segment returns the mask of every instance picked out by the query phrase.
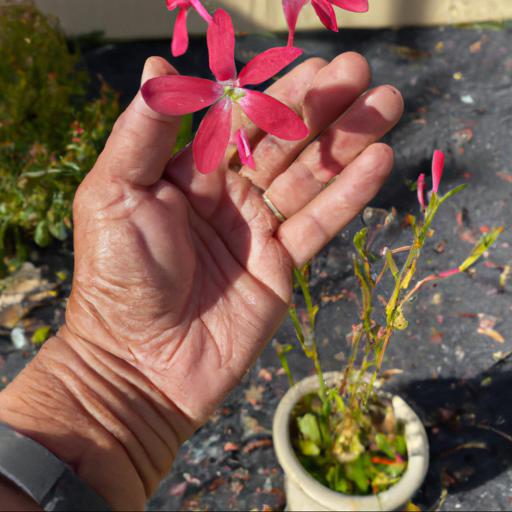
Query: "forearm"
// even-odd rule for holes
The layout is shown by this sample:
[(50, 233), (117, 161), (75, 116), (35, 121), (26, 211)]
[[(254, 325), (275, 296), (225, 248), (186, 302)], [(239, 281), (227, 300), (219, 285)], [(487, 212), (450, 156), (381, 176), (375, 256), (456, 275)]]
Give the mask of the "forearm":
[(74, 338), (64, 328), (59, 336), (48, 341), (34, 360), (0, 395), (0, 420), (43, 445), (74, 469), (76, 473), (117, 510), (142, 509), (146, 501), (171, 466), (178, 447), (186, 435), (186, 422), (178, 410), (133, 368), (115, 357)]

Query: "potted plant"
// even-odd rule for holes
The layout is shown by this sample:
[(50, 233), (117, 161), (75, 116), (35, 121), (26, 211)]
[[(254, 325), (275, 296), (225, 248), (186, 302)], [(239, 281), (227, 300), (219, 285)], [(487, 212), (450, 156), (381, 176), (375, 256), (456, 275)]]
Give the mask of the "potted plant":
[[(360, 316), (351, 333), (351, 354), (346, 368), (341, 372), (323, 374), (315, 337), (315, 322), (319, 307), (314, 305), (308, 284), (308, 268), (295, 271), (296, 283), (303, 296), (305, 308), (301, 313), (295, 304), (289, 310), (298, 340), (306, 356), (313, 362), (316, 374), (295, 384), (286, 359), (290, 346), (276, 345), (277, 352), (292, 386), (277, 408), (273, 426), (274, 445), (278, 459), (285, 473), (288, 510), (347, 510), (351, 511), (395, 510), (408, 503), (422, 484), (427, 472), (429, 459), (427, 435), (421, 421), (411, 407), (398, 396), (392, 396), (379, 389), (378, 379), (386, 351), (395, 330), (405, 330), (408, 325), (403, 309), (426, 284), (465, 272), (472, 267), (497, 239), (503, 228), (496, 228), (483, 237), (469, 256), (459, 267), (415, 281), (415, 275), (426, 240), (433, 236), (432, 224), (439, 209), (444, 202), (464, 188), (460, 186), (443, 195), (438, 194), (444, 163), (444, 155), (437, 150), (434, 155), (432, 176), (433, 186), (428, 203), (425, 197), (425, 175), (420, 175), (417, 185), (418, 197), (421, 208), (421, 218), (406, 215), (405, 222), (412, 231), (412, 242), (407, 246), (395, 248), (386, 247), (377, 253), (371, 252), (370, 241), (376, 235), (365, 228), (355, 234), (353, 267), (361, 292)], [(377, 229), (383, 229), (397, 213), (392, 212)], [(373, 300), (378, 290), (379, 301)]]

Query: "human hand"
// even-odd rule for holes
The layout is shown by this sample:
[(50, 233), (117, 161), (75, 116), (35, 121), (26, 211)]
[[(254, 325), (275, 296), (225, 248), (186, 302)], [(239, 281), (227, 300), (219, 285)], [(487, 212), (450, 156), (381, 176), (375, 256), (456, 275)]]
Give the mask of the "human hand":
[[(75, 274), (66, 323), (67, 328), (80, 343), (99, 347), (128, 363), (157, 386), (196, 427), (204, 421), (226, 393), (236, 385), (282, 321), (290, 300), (292, 267), (304, 264), (347, 224), (376, 193), (392, 167), (392, 152), (387, 146), (372, 144), (397, 122), (403, 109), (400, 95), (391, 87), (381, 87), (360, 98), (369, 83), (369, 69), (362, 57), (348, 53), (328, 64), (316, 58), (303, 64), (270, 88), (271, 93), (303, 114), (311, 131), (311, 140), (288, 142), (265, 136), (255, 149), (256, 170), (243, 169), (239, 174), (228, 169), (229, 163), (210, 176), (195, 172), (190, 150), (168, 163), (179, 122), (152, 112), (139, 96), (121, 118), (100, 160), (78, 191), (75, 206)], [(143, 79), (176, 72), (162, 59), (149, 60)], [(262, 189), (288, 220), (281, 225), (262, 200)], [(323, 186), (343, 169), (343, 174), (322, 192)], [(251, 140), (261, 137), (254, 129)]]
[[(366, 92), (371, 78), (367, 62), (358, 54), (346, 53), (327, 63), (320, 59), (309, 59), (273, 85), (268, 92), (301, 113), (312, 134), (308, 140), (289, 142), (251, 130), (256, 170), (245, 168), (233, 173), (234, 164), (227, 160), (217, 172), (205, 176), (196, 172), (189, 149), (170, 162), (170, 154), (179, 126), (179, 118), (166, 118), (151, 111), (139, 94), (117, 123), (102, 155), (77, 192), (74, 211), (75, 265), (73, 288), (59, 342), (47, 346), (44, 367), (60, 380), (65, 354), (74, 354), (85, 379), (105, 379), (104, 384), (89, 384), (100, 397), (101, 407), (88, 395), (86, 410), (124, 446), (148, 496), (167, 469), (177, 446), (192, 433), (240, 380), (282, 321), (291, 297), (291, 269), (308, 261), (372, 199), (390, 172), (393, 159), (390, 147), (374, 143), (396, 124), (404, 109), (400, 94), (388, 85)], [(142, 80), (176, 72), (163, 59), (149, 59)], [(287, 220), (281, 224), (262, 200), (263, 190)], [(168, 451), (157, 450), (155, 436), (165, 439)], [(103, 484), (89, 475), (92, 469), (81, 470), (97, 489)], [(128, 411), (119, 403), (125, 395), (133, 411)], [(75, 382), (71, 377), (64, 379), (66, 387)]]

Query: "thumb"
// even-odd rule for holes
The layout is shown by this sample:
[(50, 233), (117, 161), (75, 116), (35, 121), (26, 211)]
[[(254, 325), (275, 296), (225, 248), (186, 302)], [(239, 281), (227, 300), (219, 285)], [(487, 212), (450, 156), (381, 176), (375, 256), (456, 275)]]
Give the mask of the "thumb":
[[(123, 114), (118, 119), (108, 140), (104, 150), (94, 171), (98, 175), (124, 180), (134, 185), (141, 186), (151, 186), (160, 179), (169, 160), (175, 143), (180, 124), (180, 118), (161, 115), (150, 109), (145, 102), (140, 91)], [(142, 76), (141, 84), (152, 78), (165, 75), (179, 74), (165, 59), (158, 57), (151, 57), (146, 61)]]

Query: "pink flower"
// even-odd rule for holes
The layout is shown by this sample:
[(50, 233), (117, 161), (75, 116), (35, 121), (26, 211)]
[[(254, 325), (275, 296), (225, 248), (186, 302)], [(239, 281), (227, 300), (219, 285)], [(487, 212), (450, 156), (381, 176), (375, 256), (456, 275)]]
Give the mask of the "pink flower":
[(445, 157), (442, 151), (435, 150), (433, 158), (432, 166), (433, 192), (437, 194), (439, 190), (440, 183), (443, 175)]
[(426, 206), (425, 199), (425, 174), (421, 173), (417, 181), (417, 188), (418, 200), (422, 210), (425, 210)]
[[(146, 102), (153, 110), (166, 115), (177, 116), (198, 111), (213, 105), (202, 120), (193, 143), (193, 151), (196, 168), (203, 173), (209, 173), (215, 171), (221, 163), (231, 138), (233, 106), (238, 106), (252, 122), (264, 131), (286, 140), (299, 140), (307, 136), (309, 132), (302, 119), (290, 108), (268, 95), (257, 91), (246, 89), (246, 85), (255, 85), (265, 82), (296, 59), (303, 52), (299, 49), (291, 47), (272, 48), (257, 56), (248, 63), (237, 76), (234, 59), (235, 38), (231, 18), (224, 10), (218, 9), (207, 31), (210, 68), (218, 81), (178, 75), (157, 77), (146, 82), (142, 88), (142, 94)], [(241, 157), (249, 162), (250, 148), (243, 150)], [(240, 134), (242, 145), (248, 144), (247, 138)]]
[(255, 164), (247, 134), (246, 130), (244, 128), (240, 128), (236, 133), (236, 142), (241, 163), (248, 166), (253, 169), (255, 169)]
[[(368, 4), (368, 0), (311, 0), (312, 5), (321, 21), (327, 28), (333, 31), (338, 31), (338, 24), (333, 5), (337, 6), (348, 11), (357, 12), (367, 12), (369, 8)], [(296, 26), (299, 14), (302, 9), (310, 0), (282, 0), (286, 19), (289, 27), (289, 36), (288, 45), (293, 47)]]
[(187, 51), (189, 42), (187, 26), (187, 19), (188, 11), (191, 7), (195, 9), (204, 20), (209, 24), (212, 20), (212, 18), (199, 0), (166, 0), (168, 10), (171, 11), (177, 9), (179, 9), (178, 15), (175, 22), (174, 31), (171, 48), (172, 54), (175, 57), (181, 56)]

